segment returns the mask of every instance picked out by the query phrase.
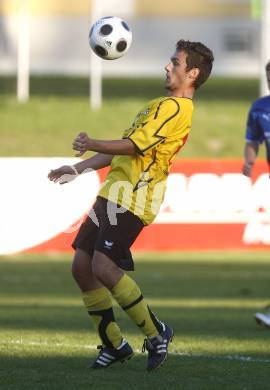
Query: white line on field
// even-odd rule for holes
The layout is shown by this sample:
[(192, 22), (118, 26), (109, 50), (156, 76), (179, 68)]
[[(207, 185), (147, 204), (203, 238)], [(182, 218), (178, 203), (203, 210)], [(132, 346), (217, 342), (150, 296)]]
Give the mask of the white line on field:
[[(234, 355), (215, 355), (199, 354), (187, 352), (181, 352), (174, 350), (170, 351), (170, 355), (184, 357), (195, 358), (199, 359), (220, 360), (225, 360), (246, 362), (263, 363), (270, 363), (270, 359), (262, 359), (248, 356)], [(96, 345), (92, 345), (72, 344), (58, 342), (54, 343), (43, 342), (27, 341), (21, 340), (15, 340), (4, 342), (0, 342), (0, 345), (17, 345), (28, 346), (43, 347), (45, 346), (51, 348), (60, 347), (72, 349), (80, 349), (95, 350), (97, 349)], [(133, 350), (138, 354), (142, 354), (142, 351), (138, 349)]]

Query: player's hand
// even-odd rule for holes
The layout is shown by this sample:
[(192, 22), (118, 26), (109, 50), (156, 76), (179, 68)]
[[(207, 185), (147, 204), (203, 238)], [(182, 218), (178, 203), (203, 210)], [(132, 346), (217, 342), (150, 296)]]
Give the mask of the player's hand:
[(253, 164), (249, 163), (246, 162), (246, 164), (245, 162), (242, 168), (242, 172), (245, 176), (250, 177), (251, 177), (252, 174)]
[(74, 140), (72, 144), (73, 149), (79, 152), (74, 156), (78, 157), (82, 156), (86, 151), (91, 150), (91, 140), (86, 133), (82, 132), (83, 133), (79, 133), (77, 137)]
[(49, 180), (61, 184), (65, 184), (74, 180), (78, 175), (75, 168), (71, 166), (66, 165), (54, 170), (51, 170), (48, 175)]

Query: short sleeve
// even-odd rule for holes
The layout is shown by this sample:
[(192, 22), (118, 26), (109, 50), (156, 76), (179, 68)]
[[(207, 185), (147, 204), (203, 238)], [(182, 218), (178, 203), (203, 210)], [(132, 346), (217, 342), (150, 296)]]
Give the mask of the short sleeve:
[(259, 113), (251, 108), (251, 109), (248, 116), (246, 132), (246, 141), (261, 143), (263, 141), (264, 137), (259, 122)]
[(135, 127), (129, 134), (124, 137), (130, 139), (134, 144), (139, 154), (144, 155), (146, 151), (150, 150), (156, 146), (164, 141), (167, 137), (170, 131), (175, 125), (178, 119), (178, 115), (180, 111), (180, 107), (178, 102), (171, 98), (161, 101), (159, 104), (154, 106), (150, 111), (144, 122), (139, 125), (139, 127)]

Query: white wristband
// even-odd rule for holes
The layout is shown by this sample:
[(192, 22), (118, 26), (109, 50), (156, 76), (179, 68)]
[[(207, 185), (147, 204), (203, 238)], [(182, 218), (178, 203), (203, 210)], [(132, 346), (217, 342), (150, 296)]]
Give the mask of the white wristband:
[(79, 174), (75, 166), (73, 165), (70, 166), (70, 167), (74, 172), (77, 177)]

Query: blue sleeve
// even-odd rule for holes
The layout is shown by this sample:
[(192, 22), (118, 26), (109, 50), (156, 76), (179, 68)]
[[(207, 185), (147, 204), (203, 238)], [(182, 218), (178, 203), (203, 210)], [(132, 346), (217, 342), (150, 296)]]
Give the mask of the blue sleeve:
[(259, 113), (254, 110), (251, 107), (251, 109), (248, 116), (246, 132), (246, 141), (250, 141), (255, 142), (262, 143), (264, 139), (264, 135), (260, 126), (259, 119)]

